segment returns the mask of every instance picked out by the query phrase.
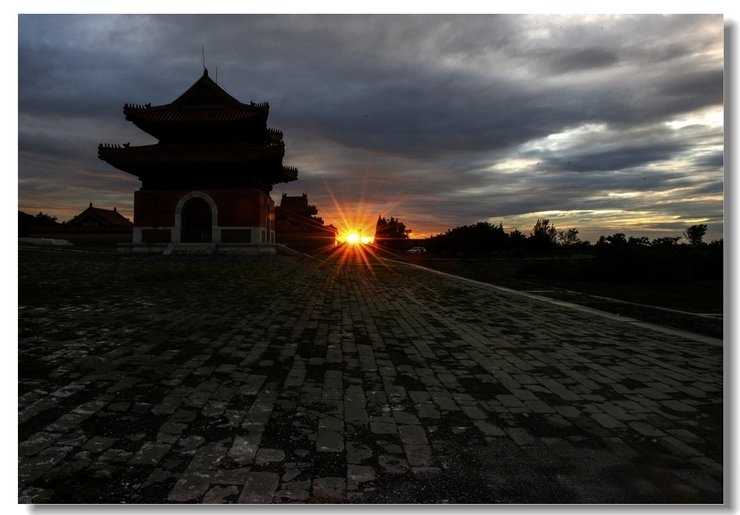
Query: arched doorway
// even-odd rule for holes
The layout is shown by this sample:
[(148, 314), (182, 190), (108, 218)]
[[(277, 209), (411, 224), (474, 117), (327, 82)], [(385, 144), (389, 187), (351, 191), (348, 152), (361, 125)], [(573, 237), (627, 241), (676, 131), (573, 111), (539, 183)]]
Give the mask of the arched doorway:
[(181, 237), (180, 241), (184, 243), (203, 243), (212, 241), (212, 211), (210, 206), (206, 200), (200, 197), (193, 197), (186, 201), (182, 208), (181, 217)]

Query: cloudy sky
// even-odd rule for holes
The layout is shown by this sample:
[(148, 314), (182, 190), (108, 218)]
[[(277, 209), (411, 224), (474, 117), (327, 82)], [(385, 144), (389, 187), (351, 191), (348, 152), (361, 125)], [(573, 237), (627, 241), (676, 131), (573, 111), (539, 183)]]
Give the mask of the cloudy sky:
[(202, 47), (210, 76), (240, 101), (270, 102), (269, 126), (283, 131), (286, 145), (284, 164), (299, 168), (298, 181), (274, 186), (273, 197), (306, 193), (325, 221), (343, 229), (350, 222), (370, 232), (378, 215), (398, 217), (420, 237), (484, 220), (528, 233), (538, 217), (548, 218), (557, 228), (577, 227), (583, 240), (617, 232), (640, 236), (680, 235), (686, 227), (699, 223), (710, 225), (707, 240), (723, 237), (723, 17), (718, 15), (657, 16), (449, 15), (146, 15), (20, 15), (18, 23), (18, 208), (29, 213), (48, 212), (65, 221), (89, 205), (114, 208), (131, 217), (138, 180), (96, 158), (99, 142), (148, 144), (154, 141), (123, 118), (123, 103), (169, 104), (203, 74)]

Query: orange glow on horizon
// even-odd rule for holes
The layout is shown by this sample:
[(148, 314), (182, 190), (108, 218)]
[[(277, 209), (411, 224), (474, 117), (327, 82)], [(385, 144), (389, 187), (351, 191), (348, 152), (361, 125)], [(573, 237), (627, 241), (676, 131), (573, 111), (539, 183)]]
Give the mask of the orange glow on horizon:
[(340, 219), (332, 222), (338, 229), (336, 240), (338, 244), (346, 243), (352, 245), (367, 245), (374, 243), (374, 238), (376, 223), (376, 218), (379, 214), (371, 214), (369, 209), (373, 209), (361, 199), (352, 203), (340, 203), (337, 199), (333, 191), (322, 177), (326, 191), (331, 200), (331, 206), (328, 211), (333, 211), (333, 215)]
[(350, 203), (340, 203), (325, 180), (324, 185), (330, 198), (334, 214), (340, 218), (333, 224), (338, 228), (335, 240), (336, 245), (329, 253), (329, 258), (336, 258), (340, 266), (364, 266), (374, 275), (373, 267), (377, 264), (382, 262), (380, 255), (381, 250), (373, 246), (377, 218), (380, 213), (371, 213), (372, 208), (361, 199)]
[(374, 243), (374, 237), (370, 236), (366, 236), (362, 235), (362, 232), (352, 231), (346, 231), (344, 232), (340, 232), (337, 238), (337, 243), (346, 243), (352, 245), (356, 245), (360, 244), (365, 245)]
[(359, 233), (354, 233), (350, 232), (345, 241), (340, 243), (331, 254), (338, 259), (337, 263), (341, 266), (361, 266), (367, 268), (373, 276), (375, 273), (373, 269), (375, 265), (384, 263), (381, 257), (382, 250), (370, 244), (372, 240), (365, 237), (361, 237)]

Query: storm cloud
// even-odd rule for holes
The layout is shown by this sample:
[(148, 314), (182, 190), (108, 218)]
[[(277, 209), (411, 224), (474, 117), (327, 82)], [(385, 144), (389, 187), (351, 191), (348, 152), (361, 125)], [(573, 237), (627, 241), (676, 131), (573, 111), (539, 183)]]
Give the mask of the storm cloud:
[(153, 140), (123, 119), (123, 103), (170, 103), (200, 77), (203, 70), (203, 47), (209, 75), (240, 101), (270, 102), (269, 125), (285, 132), (286, 164), (299, 168), (298, 182), (276, 185), (273, 195), (307, 193), (327, 223), (341, 226), (351, 213), (356, 223), (373, 224), (378, 215), (399, 217), (418, 237), (485, 220), (527, 232), (539, 216), (548, 217), (557, 227), (577, 227), (588, 240), (617, 231), (650, 236), (677, 235), (690, 224), (707, 223), (711, 239), (723, 236), (723, 18), (716, 15), (636, 16), (450, 15), (20, 15), (19, 26), (19, 209), (31, 212), (46, 211), (66, 220), (92, 203), (131, 215), (137, 180), (97, 159), (97, 144), (102, 142), (144, 144)]

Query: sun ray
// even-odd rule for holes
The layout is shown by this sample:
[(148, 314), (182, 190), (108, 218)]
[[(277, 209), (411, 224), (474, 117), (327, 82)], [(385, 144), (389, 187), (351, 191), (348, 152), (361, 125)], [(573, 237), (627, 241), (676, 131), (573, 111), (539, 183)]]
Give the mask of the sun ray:
[(335, 193), (326, 181), (324, 177), (321, 178), (325, 189), (331, 201), (333, 208), (339, 217), (337, 239), (337, 243), (365, 244), (369, 244), (373, 242), (375, 229), (375, 221), (373, 217), (368, 214), (364, 201), (364, 192), (361, 196), (360, 200), (354, 203), (354, 214), (352, 214), (345, 204), (339, 202), (336, 197)]

